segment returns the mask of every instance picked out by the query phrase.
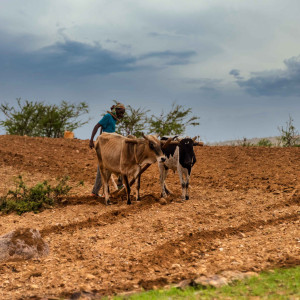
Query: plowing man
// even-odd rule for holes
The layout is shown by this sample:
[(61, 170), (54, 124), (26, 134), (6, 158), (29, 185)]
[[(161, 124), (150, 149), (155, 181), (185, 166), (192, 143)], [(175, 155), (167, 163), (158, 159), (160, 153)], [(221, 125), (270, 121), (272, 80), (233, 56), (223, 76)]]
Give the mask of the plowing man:
[[(115, 132), (116, 122), (123, 118), (125, 112), (125, 108), (124, 104), (118, 102), (118, 103), (114, 105), (111, 107), (111, 111), (107, 111), (107, 115), (106, 113), (103, 118), (94, 126), (89, 143), (90, 149), (94, 148), (94, 138), (99, 128), (100, 128), (100, 136), (102, 132), (113, 133)], [(92, 190), (92, 195), (96, 197), (99, 197), (99, 191), (102, 185), (101, 177), (99, 167), (98, 165), (97, 172), (97, 173), (94, 186)], [(118, 179), (118, 186), (122, 188), (122, 182), (120, 176)]]

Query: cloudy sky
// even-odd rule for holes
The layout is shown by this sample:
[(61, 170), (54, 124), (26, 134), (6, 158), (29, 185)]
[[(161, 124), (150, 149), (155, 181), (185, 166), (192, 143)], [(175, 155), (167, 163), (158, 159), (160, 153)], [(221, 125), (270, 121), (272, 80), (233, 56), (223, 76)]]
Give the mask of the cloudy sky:
[[(145, 108), (158, 115), (162, 110), (168, 112), (174, 102), (193, 109), (193, 115), (200, 117), (200, 126), (187, 128), (186, 135), (200, 135), (205, 142), (214, 142), (242, 138), (263, 137), (279, 135), (278, 126), (285, 126), (290, 114), (298, 131), (300, 127), (300, 0), (191, 0), (187, 1), (171, 0), (42, 0), (0, 0), (0, 103), (15, 103), (16, 98), (59, 104), (62, 99), (76, 104), (82, 101), (89, 103), (91, 122), (74, 132), (78, 138), (89, 139), (93, 127), (100, 117), (111, 105), (113, 99), (135, 107)], [(0, 134), (5, 133), (2, 127)]]

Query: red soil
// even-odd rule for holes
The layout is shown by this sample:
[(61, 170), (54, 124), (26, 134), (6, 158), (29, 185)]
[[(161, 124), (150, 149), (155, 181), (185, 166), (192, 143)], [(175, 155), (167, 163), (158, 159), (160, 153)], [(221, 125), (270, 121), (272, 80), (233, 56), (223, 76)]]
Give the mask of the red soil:
[[(53, 183), (58, 176), (69, 175), (72, 195), (66, 197), (63, 205), (36, 214), (28, 213), (18, 216), (14, 214), (0, 215), (0, 236), (17, 228), (32, 228), (39, 229), (44, 239), (50, 245), (50, 254), (47, 258), (22, 262), (0, 263), (0, 299), (9, 299), (69, 296), (81, 290), (99, 295), (108, 295), (129, 291), (159, 287), (203, 274), (210, 275), (226, 270), (259, 271), (276, 267), (298, 265), (300, 260), (300, 148), (228, 147), (195, 147), (197, 162), (192, 171), (190, 187), (190, 200), (182, 202), (178, 174), (169, 173), (167, 184), (175, 194), (160, 202), (159, 175), (157, 165), (152, 166), (142, 175), (141, 186), (142, 201), (127, 207), (125, 197), (114, 197), (112, 206), (105, 207), (102, 201), (88, 197), (95, 178), (97, 162), (94, 151), (89, 149), (88, 141), (10, 136), (0, 136), (0, 197), (14, 186), (13, 177), (22, 174), (26, 184), (35, 184), (46, 179)], [(86, 184), (82, 187), (77, 186), (81, 179)]]

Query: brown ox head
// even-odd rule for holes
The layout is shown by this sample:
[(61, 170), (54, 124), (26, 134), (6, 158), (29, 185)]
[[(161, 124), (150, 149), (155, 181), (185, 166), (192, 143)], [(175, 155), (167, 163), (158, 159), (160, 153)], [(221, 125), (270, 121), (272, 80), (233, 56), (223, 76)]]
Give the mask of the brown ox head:
[(160, 162), (164, 162), (165, 161), (165, 157), (162, 151), (161, 146), (161, 141), (154, 135), (144, 135), (143, 133), (143, 137), (142, 139), (138, 139), (131, 136), (130, 137), (126, 139), (126, 143), (129, 143), (136, 144), (136, 152), (137, 160), (138, 160), (140, 164), (143, 160), (143, 164), (148, 163), (153, 163), (156, 161)]
[(144, 139), (147, 141), (146, 144), (146, 148), (150, 147), (149, 148), (149, 150), (153, 152), (156, 158), (156, 161), (160, 162), (164, 162), (166, 160), (161, 148), (161, 143), (157, 136), (155, 135), (146, 135), (148, 136), (143, 135)]

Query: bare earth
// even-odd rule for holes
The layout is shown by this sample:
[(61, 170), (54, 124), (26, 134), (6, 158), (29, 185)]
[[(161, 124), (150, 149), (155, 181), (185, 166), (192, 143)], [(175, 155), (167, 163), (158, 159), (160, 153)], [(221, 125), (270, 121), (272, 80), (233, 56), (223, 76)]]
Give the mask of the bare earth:
[[(160, 287), (200, 275), (211, 275), (226, 270), (259, 271), (276, 267), (300, 265), (300, 148), (227, 147), (196, 147), (197, 164), (193, 167), (190, 188), (190, 201), (180, 202), (181, 190), (177, 173), (170, 172), (167, 181), (174, 194), (164, 201), (160, 200), (158, 167), (155, 163), (142, 175), (141, 188), (142, 201), (127, 207), (125, 197), (115, 197), (112, 206), (105, 207), (102, 199), (93, 199), (89, 194), (95, 178), (97, 162), (94, 151), (89, 149), (88, 141), (7, 136), (0, 136), (0, 195), (4, 195), (9, 189), (14, 187), (14, 177), (22, 174), (25, 182), (30, 186), (46, 179), (55, 184), (55, 177), (70, 175), (71, 195), (65, 199), (64, 204), (38, 214), (26, 213), (21, 216), (14, 214), (0, 215), (0, 236), (17, 228), (34, 228), (39, 230), (50, 247), (50, 255), (45, 258), (22, 262), (0, 263), (0, 299), (35, 299), (57, 297), (70, 297), (74, 293), (82, 290), (100, 295), (107, 295)], [(85, 183), (83, 187), (77, 185), (82, 179)]]

